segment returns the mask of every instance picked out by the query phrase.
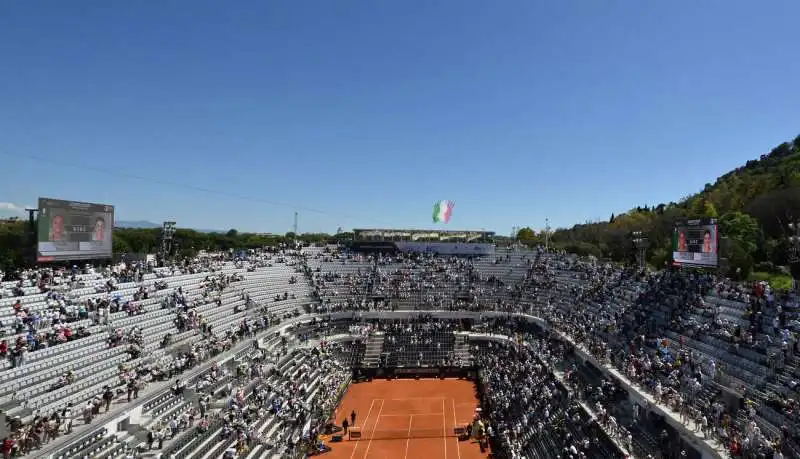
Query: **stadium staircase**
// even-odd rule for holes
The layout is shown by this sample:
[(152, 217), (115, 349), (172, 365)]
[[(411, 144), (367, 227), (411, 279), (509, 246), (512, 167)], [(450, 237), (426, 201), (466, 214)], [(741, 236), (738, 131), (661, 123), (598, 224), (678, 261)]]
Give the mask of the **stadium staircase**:
[(371, 262), (368, 282), (364, 292), (363, 300), (374, 299), (383, 296), (378, 294), (377, 289), (379, 282), (378, 260), (377, 258)]
[(376, 367), (380, 366), (380, 361), (383, 350), (385, 337), (384, 332), (377, 332), (369, 336), (366, 343), (366, 348), (362, 362), (363, 367)]
[(471, 366), (473, 359), (468, 340), (468, 337), (456, 334), (454, 350), (454, 355), (457, 361), (461, 362), (464, 366), (465, 365)]

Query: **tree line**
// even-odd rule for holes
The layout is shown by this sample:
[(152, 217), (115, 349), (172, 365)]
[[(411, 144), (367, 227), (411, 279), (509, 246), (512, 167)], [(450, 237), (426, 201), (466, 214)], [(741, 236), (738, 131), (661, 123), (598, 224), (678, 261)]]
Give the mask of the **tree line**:
[[(707, 183), (702, 191), (674, 202), (638, 206), (624, 213), (612, 215), (605, 221), (583, 223), (549, 232), (549, 242), (555, 247), (570, 252), (620, 262), (633, 262), (635, 255), (631, 236), (633, 232), (644, 232), (651, 244), (646, 261), (654, 267), (662, 267), (670, 263), (673, 226), (676, 220), (685, 218), (718, 217), (721, 236), (720, 255), (726, 259), (730, 275), (746, 278), (751, 271), (780, 272), (790, 263), (789, 223), (800, 218), (800, 135), (792, 141), (783, 143), (759, 158), (721, 176), (713, 183)], [(295, 235), (291, 232), (283, 235), (241, 233), (233, 229), (225, 233), (201, 232), (189, 229), (178, 229), (174, 236), (177, 256), (192, 256), (201, 250), (213, 251), (246, 249), (277, 245), (292, 240), (314, 243), (334, 242), (352, 239), (353, 233), (343, 232), (333, 235), (321, 233)], [(9, 270), (26, 264), (25, 249), (26, 245), (25, 222), (18, 220), (0, 220), (0, 269)], [(159, 251), (160, 229), (114, 228), (113, 251), (115, 255), (153, 253)], [(527, 227), (518, 230), (516, 240), (530, 246), (544, 244), (545, 234)], [(510, 240), (498, 236), (498, 243), (505, 244)]]
[[(201, 250), (212, 251), (220, 251), (250, 249), (275, 246), (291, 241), (299, 241), (309, 243), (324, 243), (347, 239), (352, 239), (352, 233), (345, 232), (334, 235), (312, 233), (296, 235), (290, 232), (283, 235), (246, 233), (232, 229), (224, 233), (195, 231), (195, 230), (178, 228), (173, 237), (173, 255), (179, 257), (193, 257)], [(26, 257), (26, 248), (29, 244), (26, 235), (27, 221), (13, 220), (0, 220), (0, 270), (7, 271), (28, 265), (30, 261)], [(160, 248), (161, 229), (115, 228), (113, 235), (113, 252), (116, 259), (125, 254), (152, 254), (158, 252)]]

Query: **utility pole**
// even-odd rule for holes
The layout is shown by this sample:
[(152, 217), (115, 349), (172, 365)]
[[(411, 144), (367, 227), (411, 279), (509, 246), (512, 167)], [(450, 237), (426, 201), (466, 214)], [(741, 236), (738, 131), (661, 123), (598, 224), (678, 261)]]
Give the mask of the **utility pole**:
[(295, 238), (297, 238), (298, 226), (298, 212), (295, 211), (294, 213), (293, 228), (293, 233), (295, 234)]

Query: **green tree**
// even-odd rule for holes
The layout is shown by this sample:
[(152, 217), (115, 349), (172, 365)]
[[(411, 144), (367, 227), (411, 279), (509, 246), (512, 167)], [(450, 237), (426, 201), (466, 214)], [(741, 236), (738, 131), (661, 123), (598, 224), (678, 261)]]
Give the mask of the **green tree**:
[(23, 222), (19, 221), (4, 221), (0, 222), (0, 270), (7, 271), (19, 267), (24, 266), (24, 254), (23, 249), (25, 246), (25, 226)]
[(730, 270), (729, 275), (736, 280), (743, 280), (747, 278), (752, 270), (754, 263), (753, 257), (741, 244), (737, 239), (729, 239), (726, 251), (730, 266)]
[(517, 240), (521, 243), (532, 247), (541, 243), (542, 238), (538, 237), (533, 229), (529, 227), (524, 227), (519, 229), (516, 236)]
[(658, 247), (650, 250), (649, 259), (650, 264), (657, 269), (661, 269), (666, 267), (672, 258), (672, 251), (662, 247)]
[(603, 254), (601, 250), (595, 245), (590, 243), (584, 242), (575, 242), (564, 245), (564, 250), (582, 256), (593, 256), (597, 258), (602, 258)]
[(119, 254), (132, 253), (134, 252), (128, 243), (128, 241), (121, 237), (112, 238), (112, 249), (114, 254)]
[(779, 238), (784, 236), (789, 221), (796, 216), (800, 216), (800, 186), (774, 190), (757, 197), (752, 201), (748, 207), (748, 212), (758, 220), (767, 235), (774, 238)]
[(525, 239), (526, 240), (533, 239), (535, 236), (535, 232), (529, 227), (523, 227), (518, 230), (516, 237), (521, 240)]
[(729, 212), (722, 216), (718, 221), (721, 234), (731, 239), (736, 241), (743, 250), (750, 254), (754, 254), (762, 242), (763, 235), (757, 220), (752, 216), (748, 214), (740, 212)]
[(695, 217), (714, 218), (718, 216), (717, 210), (712, 201), (711, 201), (704, 196), (700, 195), (693, 200), (692, 207), (692, 216)]
[(353, 240), (354, 238), (354, 233), (352, 232), (342, 231), (333, 236), (332, 239), (334, 242), (337, 241), (342, 241)]

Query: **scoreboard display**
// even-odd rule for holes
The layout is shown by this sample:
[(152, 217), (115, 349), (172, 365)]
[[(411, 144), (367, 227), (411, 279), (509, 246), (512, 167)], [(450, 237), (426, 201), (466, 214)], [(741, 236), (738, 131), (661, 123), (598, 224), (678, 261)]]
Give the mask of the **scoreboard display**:
[(677, 221), (674, 228), (673, 237), (673, 260), (675, 264), (696, 267), (705, 267), (716, 268), (718, 264), (719, 237), (717, 219), (690, 219)]
[(39, 198), (39, 208), (37, 258), (39, 262), (111, 258), (112, 254), (112, 234), (114, 223), (114, 206), (98, 204), (43, 198)]

